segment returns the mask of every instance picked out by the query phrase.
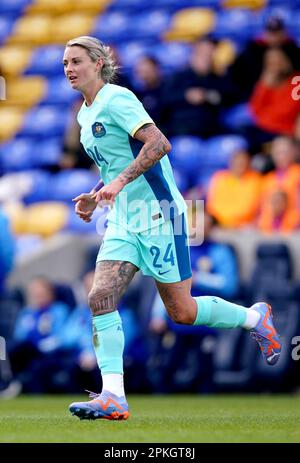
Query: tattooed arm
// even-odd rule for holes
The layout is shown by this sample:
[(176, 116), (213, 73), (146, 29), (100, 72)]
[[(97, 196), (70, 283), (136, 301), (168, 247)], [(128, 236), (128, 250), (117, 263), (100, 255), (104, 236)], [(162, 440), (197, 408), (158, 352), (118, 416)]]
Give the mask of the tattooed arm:
[(103, 187), (99, 192), (94, 194), (94, 198), (98, 202), (103, 199), (113, 201), (117, 195), (124, 187), (126, 185), (134, 180), (148, 170), (154, 165), (167, 153), (171, 151), (171, 144), (158, 128), (153, 124), (149, 123), (140, 128), (133, 137), (144, 143), (142, 148), (135, 160), (108, 185)]
[(171, 145), (167, 139), (157, 127), (153, 124), (146, 124), (138, 130), (133, 137), (144, 143), (143, 147), (137, 157), (118, 177), (124, 186), (128, 183), (134, 180), (148, 170), (155, 164), (167, 153), (171, 151)]

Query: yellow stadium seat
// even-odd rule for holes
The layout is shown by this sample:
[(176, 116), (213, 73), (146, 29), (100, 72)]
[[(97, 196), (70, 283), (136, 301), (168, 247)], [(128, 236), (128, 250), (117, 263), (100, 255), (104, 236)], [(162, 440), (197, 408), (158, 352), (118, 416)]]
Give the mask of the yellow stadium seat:
[(22, 73), (26, 68), (29, 64), (32, 56), (32, 50), (28, 47), (9, 45), (7, 45), (0, 48), (0, 55), (1, 71), (5, 77), (15, 76)]
[(232, 64), (236, 57), (236, 48), (234, 44), (231, 40), (226, 39), (219, 42), (216, 47), (213, 59), (214, 63), (214, 69), (217, 74), (222, 75), (226, 72), (228, 66)]
[(50, 42), (51, 38), (51, 25), (53, 21), (53, 17), (51, 15), (41, 14), (40, 15), (36, 14), (38, 15), (24, 16), (17, 20), (13, 30), (11, 34), (7, 39), (7, 43), (10, 44), (42, 45)]
[(9, 219), (11, 228), (14, 234), (23, 234), (25, 229), (26, 229), (26, 209), (22, 203), (21, 202), (17, 202), (13, 201), (15, 202), (10, 202), (5, 204), (5, 209), (4, 207), (5, 212)]
[(112, 2), (112, 0), (75, 0), (73, 3), (73, 11), (75, 10), (79, 12), (90, 13), (99, 13), (105, 10)]
[(24, 109), (28, 109), (38, 103), (42, 98), (45, 93), (47, 87), (47, 83), (44, 77), (37, 76), (29, 76), (25, 77), (16, 78), (12, 80), (8, 80), (7, 85), (7, 95), (6, 100), (7, 104), (11, 105), (15, 105), (23, 107)]
[(57, 1), (49, 0), (36, 0), (27, 6), (26, 11), (27, 14), (45, 13), (56, 14), (60, 14), (69, 12), (74, 9), (74, 0), (61, 0)]
[(223, 8), (246, 8), (255, 10), (264, 8), (267, 4), (267, 0), (223, 0), (222, 5)]
[(170, 41), (177, 40), (191, 42), (211, 32), (215, 25), (215, 14), (213, 10), (205, 8), (187, 8), (181, 10), (174, 15), (172, 19), (171, 29), (164, 34), (164, 39)]
[(24, 110), (14, 106), (8, 106), (1, 103), (6, 103), (1, 101), (0, 110), (0, 142), (7, 140), (14, 136), (20, 128), (22, 124), (24, 116)]
[(44, 237), (48, 237), (56, 233), (62, 229), (67, 222), (68, 216), (68, 208), (65, 204), (57, 202), (45, 202), (34, 204), (26, 208), (26, 216), (23, 233), (32, 234), (36, 234), (40, 235)]
[(26, 8), (27, 14), (45, 13), (58, 14), (71, 13), (76, 11), (84, 14), (89, 13), (97, 13), (103, 11), (113, 0), (61, 0), (57, 1), (51, 0), (36, 0)]
[(71, 15), (62, 15), (58, 17), (54, 22), (51, 29), (52, 43), (65, 44), (69, 40), (77, 36), (85, 35), (89, 35), (93, 27), (94, 22), (96, 18), (92, 15), (85, 15), (76, 13)]

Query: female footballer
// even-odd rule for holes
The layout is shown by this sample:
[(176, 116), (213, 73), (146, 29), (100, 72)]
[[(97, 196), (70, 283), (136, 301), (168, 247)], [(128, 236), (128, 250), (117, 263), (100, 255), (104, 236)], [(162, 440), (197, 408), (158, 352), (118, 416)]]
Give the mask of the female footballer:
[(82, 419), (128, 419), (129, 413), (123, 385), (123, 359), (124, 337), (121, 318), (117, 309), (119, 300), (138, 269), (154, 278), (160, 295), (171, 319), (179, 324), (202, 325), (218, 328), (228, 328), (243, 327), (249, 330), (258, 342), (264, 358), (269, 365), (273, 365), (278, 361), (281, 350), (281, 343), (272, 322), (271, 306), (262, 302), (246, 308), (213, 296), (191, 297), (191, 272), (186, 222), (186, 204), (175, 183), (167, 154), (171, 149), (170, 143), (149, 116), (140, 102), (130, 90), (112, 83), (116, 70), (111, 50), (97, 39), (89, 36), (82, 36), (69, 41), (66, 45), (63, 58), (64, 72), (73, 89), (81, 92), (84, 100), (77, 117), (81, 130), (81, 141), (85, 150), (99, 168), (103, 183), (99, 182), (91, 192), (82, 194), (74, 198), (76, 215), (88, 223), (99, 202), (109, 202), (112, 206), (108, 219), (108, 226), (97, 259), (94, 283), (88, 299), (93, 318), (94, 344), (98, 364), (101, 371), (103, 388), (101, 393), (92, 395), (92, 400), (70, 404), (70, 412)]

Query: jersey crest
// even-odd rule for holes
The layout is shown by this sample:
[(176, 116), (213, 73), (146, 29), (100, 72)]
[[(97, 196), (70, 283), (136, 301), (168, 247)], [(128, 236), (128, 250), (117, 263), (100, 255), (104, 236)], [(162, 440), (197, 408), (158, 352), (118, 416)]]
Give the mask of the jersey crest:
[(106, 130), (104, 126), (101, 122), (95, 122), (92, 126), (92, 132), (94, 137), (97, 138), (103, 137), (106, 133)]

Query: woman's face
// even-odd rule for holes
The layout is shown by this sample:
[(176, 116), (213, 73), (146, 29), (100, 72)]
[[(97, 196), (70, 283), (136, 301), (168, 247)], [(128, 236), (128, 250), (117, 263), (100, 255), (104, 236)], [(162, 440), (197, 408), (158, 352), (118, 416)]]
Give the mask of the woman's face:
[(89, 85), (95, 82), (99, 78), (98, 75), (102, 65), (102, 61), (100, 58), (97, 62), (93, 62), (88, 55), (86, 50), (79, 46), (71, 46), (65, 48), (64, 57), (63, 55), (64, 72), (71, 85), (74, 90), (82, 91), (89, 87)]
[(269, 50), (265, 53), (264, 62), (264, 68), (276, 74), (281, 75), (286, 75), (292, 72), (292, 67), (291, 63), (289, 59), (285, 54), (285, 53), (278, 49)]

